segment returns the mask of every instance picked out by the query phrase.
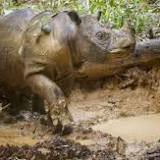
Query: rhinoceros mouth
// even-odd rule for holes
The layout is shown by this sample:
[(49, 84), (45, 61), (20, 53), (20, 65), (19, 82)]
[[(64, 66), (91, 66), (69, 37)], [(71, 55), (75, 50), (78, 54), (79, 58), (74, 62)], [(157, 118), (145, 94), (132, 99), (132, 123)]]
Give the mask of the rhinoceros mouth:
[(133, 52), (134, 48), (135, 47), (129, 46), (121, 48), (113, 48), (109, 50), (109, 53), (124, 53), (128, 52), (129, 53)]

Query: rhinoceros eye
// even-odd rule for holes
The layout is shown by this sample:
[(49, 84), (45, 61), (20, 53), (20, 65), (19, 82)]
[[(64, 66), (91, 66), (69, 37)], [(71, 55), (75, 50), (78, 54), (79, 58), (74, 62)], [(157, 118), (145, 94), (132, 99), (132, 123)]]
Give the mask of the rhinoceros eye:
[(103, 40), (103, 41), (108, 39), (109, 38), (109, 34), (108, 33), (99, 31), (99, 32), (96, 33), (96, 36), (98, 40)]

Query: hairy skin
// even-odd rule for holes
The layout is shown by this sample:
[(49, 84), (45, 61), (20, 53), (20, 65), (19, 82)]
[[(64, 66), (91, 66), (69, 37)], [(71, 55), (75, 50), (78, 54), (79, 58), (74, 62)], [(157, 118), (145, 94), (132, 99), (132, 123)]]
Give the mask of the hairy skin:
[(0, 36), (5, 38), (0, 39), (0, 56), (2, 57), (0, 60), (0, 72), (1, 76), (0, 83), (9, 87), (17, 89), (22, 89), (26, 91), (31, 91), (32, 93), (37, 95), (47, 102), (48, 106), (49, 114), (52, 120), (53, 126), (57, 126), (61, 123), (64, 125), (69, 123), (71, 118), (67, 108), (67, 102), (66, 97), (72, 89), (75, 77), (75, 71), (85, 64), (88, 63), (93, 63), (102, 64), (106, 62), (106, 58), (109, 53), (125, 52), (126, 48), (132, 50), (134, 47), (135, 41), (130, 29), (122, 32), (123, 36), (118, 36), (119, 32), (113, 32), (116, 34), (113, 34), (111, 29), (108, 29), (97, 20), (96, 17), (86, 16), (79, 17), (77, 13), (72, 11), (57, 13), (59, 14), (54, 15), (50, 12), (45, 12), (35, 15), (32, 10), (28, 9), (21, 10), (4, 17), (0, 21)]

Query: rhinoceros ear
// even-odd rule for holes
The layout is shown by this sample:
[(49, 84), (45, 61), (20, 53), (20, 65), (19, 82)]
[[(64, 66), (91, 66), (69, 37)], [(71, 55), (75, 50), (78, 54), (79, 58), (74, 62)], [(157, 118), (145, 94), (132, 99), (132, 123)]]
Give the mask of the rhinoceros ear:
[(46, 25), (42, 25), (41, 30), (43, 32), (46, 34), (50, 34), (51, 30), (51, 28), (49, 24), (44, 24)]
[(78, 13), (74, 11), (70, 11), (69, 13), (68, 11), (68, 14), (72, 21), (73, 21), (78, 25), (80, 25), (81, 21), (81, 20), (78, 14), (76, 14)]
[(99, 21), (101, 19), (102, 11), (98, 11), (97, 16), (97, 20)]

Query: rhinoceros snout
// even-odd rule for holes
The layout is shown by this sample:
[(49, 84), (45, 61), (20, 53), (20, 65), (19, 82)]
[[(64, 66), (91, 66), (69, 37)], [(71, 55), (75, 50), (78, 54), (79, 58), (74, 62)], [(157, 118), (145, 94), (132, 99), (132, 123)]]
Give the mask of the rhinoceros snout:
[(108, 49), (109, 51), (109, 53), (125, 52), (126, 54), (126, 52), (130, 53), (134, 50), (135, 46), (135, 32), (133, 32), (133, 28), (127, 23), (126, 22), (122, 28), (118, 30), (116, 29), (112, 29), (111, 34), (111, 39), (110, 44)]

